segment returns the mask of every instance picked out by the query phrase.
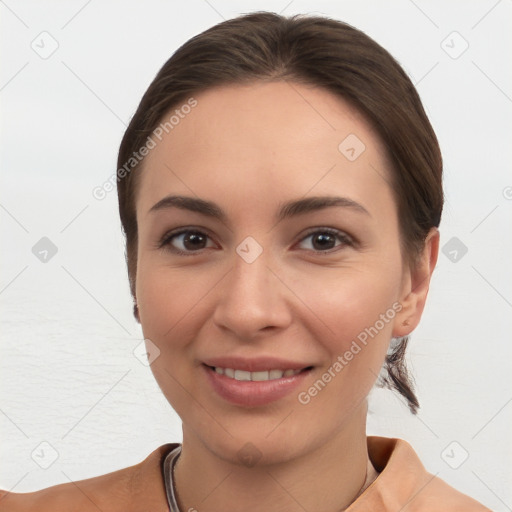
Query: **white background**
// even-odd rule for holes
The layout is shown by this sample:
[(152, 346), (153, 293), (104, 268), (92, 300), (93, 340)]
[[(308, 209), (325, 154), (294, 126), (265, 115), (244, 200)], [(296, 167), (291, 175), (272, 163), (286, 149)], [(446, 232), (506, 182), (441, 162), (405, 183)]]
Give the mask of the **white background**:
[[(392, 392), (377, 389), (371, 396), (368, 433), (403, 438), (412, 444), (428, 470), (497, 511), (511, 510), (512, 343), (511, 199), (512, 69), (508, 63), (512, 45), (511, 0), (453, 1), (249, 1), (242, 3), (218, 0), (168, 1), (4, 1), (0, 2), (2, 55), (0, 87), (2, 141), (1, 146), (0, 220), (1, 228), (0, 488), (22, 492), (102, 474), (139, 462), (160, 444), (181, 441), (181, 423), (155, 384), (151, 372), (132, 353), (142, 340), (141, 328), (133, 318), (115, 190), (99, 202), (91, 192), (116, 171), (116, 152), (125, 127), (155, 73), (179, 45), (210, 26), (246, 11), (269, 10), (288, 14), (316, 12), (346, 21), (365, 31), (398, 58), (417, 86), (441, 145), (444, 157), (446, 202), (441, 227), (441, 246), (456, 236), (469, 250), (454, 263), (441, 252), (421, 326), (413, 333), (410, 357), (422, 409), (415, 418)], [(58, 247), (58, 253), (45, 264), (33, 255), (32, 248), (45, 235)], [(51, 48), (52, 37), (59, 47), (45, 60), (30, 45)], [(452, 466), (468, 452), (469, 458), (455, 470), (440, 455), (455, 440), (448, 450)], [(37, 454), (48, 462), (54, 452), (59, 458), (46, 470), (36, 464)], [(470, 47), (457, 58), (452, 58), (464, 48), (464, 39)]]

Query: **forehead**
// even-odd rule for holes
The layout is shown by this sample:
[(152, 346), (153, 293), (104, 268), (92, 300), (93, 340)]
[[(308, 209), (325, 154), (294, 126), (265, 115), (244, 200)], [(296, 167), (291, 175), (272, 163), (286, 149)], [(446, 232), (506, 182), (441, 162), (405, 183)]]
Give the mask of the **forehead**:
[(176, 106), (165, 116), (161, 128), (160, 140), (154, 137), (156, 144), (145, 159), (137, 193), (137, 211), (145, 212), (160, 199), (171, 192), (180, 192), (199, 195), (230, 193), (234, 201), (245, 193), (265, 201), (278, 197), (303, 196), (310, 191), (314, 195), (342, 188), (355, 199), (365, 189), (389, 187), (389, 172), (384, 147), (371, 125), (360, 112), (344, 100), (322, 88), (290, 82), (279, 81), (244, 85), (226, 85), (210, 89), (194, 96), (195, 106), (186, 108), (187, 100)]

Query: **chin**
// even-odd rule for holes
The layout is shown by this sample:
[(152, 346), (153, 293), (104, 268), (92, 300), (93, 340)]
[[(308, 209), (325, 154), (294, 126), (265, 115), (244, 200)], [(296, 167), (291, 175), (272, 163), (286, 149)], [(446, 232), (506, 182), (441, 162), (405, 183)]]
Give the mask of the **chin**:
[[(266, 466), (288, 462), (303, 455), (321, 444), (329, 435), (322, 432), (319, 426), (291, 424), (285, 426), (278, 426), (285, 414), (269, 428), (267, 423), (262, 424), (253, 418), (247, 418), (247, 421), (226, 423), (231, 436), (220, 427), (212, 429), (211, 421), (201, 429), (195, 429), (196, 434), (201, 438), (201, 443), (215, 456), (229, 463), (247, 467)], [(315, 438), (311, 437), (311, 432), (315, 432)]]
[(230, 463), (250, 468), (257, 466), (267, 466), (287, 462), (294, 459), (300, 454), (297, 445), (297, 440), (287, 443), (283, 443), (281, 439), (277, 441), (266, 440), (263, 435), (261, 438), (236, 438), (228, 441), (224, 439), (216, 443), (209, 443), (208, 448), (218, 457)]

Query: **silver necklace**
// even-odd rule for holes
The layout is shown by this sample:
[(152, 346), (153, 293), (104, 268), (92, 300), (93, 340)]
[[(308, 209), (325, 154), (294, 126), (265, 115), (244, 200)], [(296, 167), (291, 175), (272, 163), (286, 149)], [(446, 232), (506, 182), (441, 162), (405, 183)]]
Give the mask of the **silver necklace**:
[[(175, 476), (175, 466), (181, 452), (182, 445), (180, 445), (173, 450), (164, 458), (164, 476), (167, 499), (170, 511), (171, 512), (180, 512), (176, 499)], [(373, 479), (370, 482), (371, 472), (367, 469), (372, 466), (369, 459), (367, 468), (365, 481), (354, 499), (354, 501), (358, 498), (371, 483)]]
[(175, 467), (176, 462), (181, 452), (181, 445), (180, 445), (174, 449), (165, 457), (164, 462), (164, 476), (167, 499), (170, 511), (171, 512), (180, 512), (176, 499), (176, 494), (174, 473)]

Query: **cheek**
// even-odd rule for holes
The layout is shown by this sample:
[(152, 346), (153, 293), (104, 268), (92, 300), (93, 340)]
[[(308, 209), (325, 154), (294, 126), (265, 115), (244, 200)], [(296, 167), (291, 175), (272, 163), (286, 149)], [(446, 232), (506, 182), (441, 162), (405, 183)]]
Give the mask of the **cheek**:
[(344, 417), (365, 398), (375, 382), (384, 361), (392, 334), (396, 313), (401, 307), (398, 301), (398, 286), (400, 275), (400, 259), (384, 258), (367, 265), (341, 269), (333, 269), (330, 275), (331, 279), (321, 279), (319, 274), (315, 277), (310, 275), (297, 293), (314, 312), (315, 316), (308, 328), (313, 332), (317, 343), (321, 344), (326, 355), (325, 366), (320, 369), (312, 386), (303, 390), (301, 404), (310, 403), (315, 410), (337, 418)]
[(202, 299), (209, 288), (216, 281), (207, 276), (203, 279), (184, 268), (169, 268), (143, 258), (140, 259), (137, 280), (137, 296), (140, 302), (140, 315), (144, 336), (157, 346), (160, 352), (157, 358), (152, 362), (150, 367), (155, 379), (167, 400), (182, 418), (190, 417), (191, 397), (197, 394), (194, 380), (190, 379), (190, 358), (186, 353), (197, 333), (198, 325), (202, 325), (204, 318), (200, 318)]
[(140, 306), (140, 316), (145, 336), (160, 340), (176, 338), (175, 333), (180, 332), (179, 339), (186, 339), (183, 335), (183, 328), (192, 323), (194, 315), (200, 308), (201, 301), (205, 294), (215, 286), (216, 280), (213, 272), (194, 272), (191, 267), (168, 267), (159, 262), (151, 261), (150, 257), (142, 257), (139, 262), (137, 277), (137, 295)]
[(312, 317), (318, 326), (323, 325), (323, 330), (330, 335), (327, 340), (332, 349), (344, 350), (348, 343), (376, 324), (377, 329), (387, 336), (392, 330), (392, 322), (396, 312), (396, 302), (398, 297), (399, 265), (375, 265), (369, 264), (364, 268), (363, 266), (334, 269), (319, 269), (316, 273), (311, 273), (295, 281), (294, 291), (314, 313)]
[[(328, 423), (336, 424), (345, 420), (365, 399), (373, 386), (383, 365), (392, 333), (397, 304), (394, 296), (384, 281), (379, 285), (372, 280), (363, 280), (359, 277), (352, 282), (349, 278), (342, 284), (321, 293), (313, 287), (309, 289), (310, 296), (320, 298), (316, 303), (319, 316), (329, 329), (317, 327), (316, 340), (323, 345), (324, 352), (328, 355), (325, 364), (317, 373), (307, 387), (301, 390), (298, 400), (312, 416), (318, 414)], [(321, 332), (328, 334), (321, 336)]]

